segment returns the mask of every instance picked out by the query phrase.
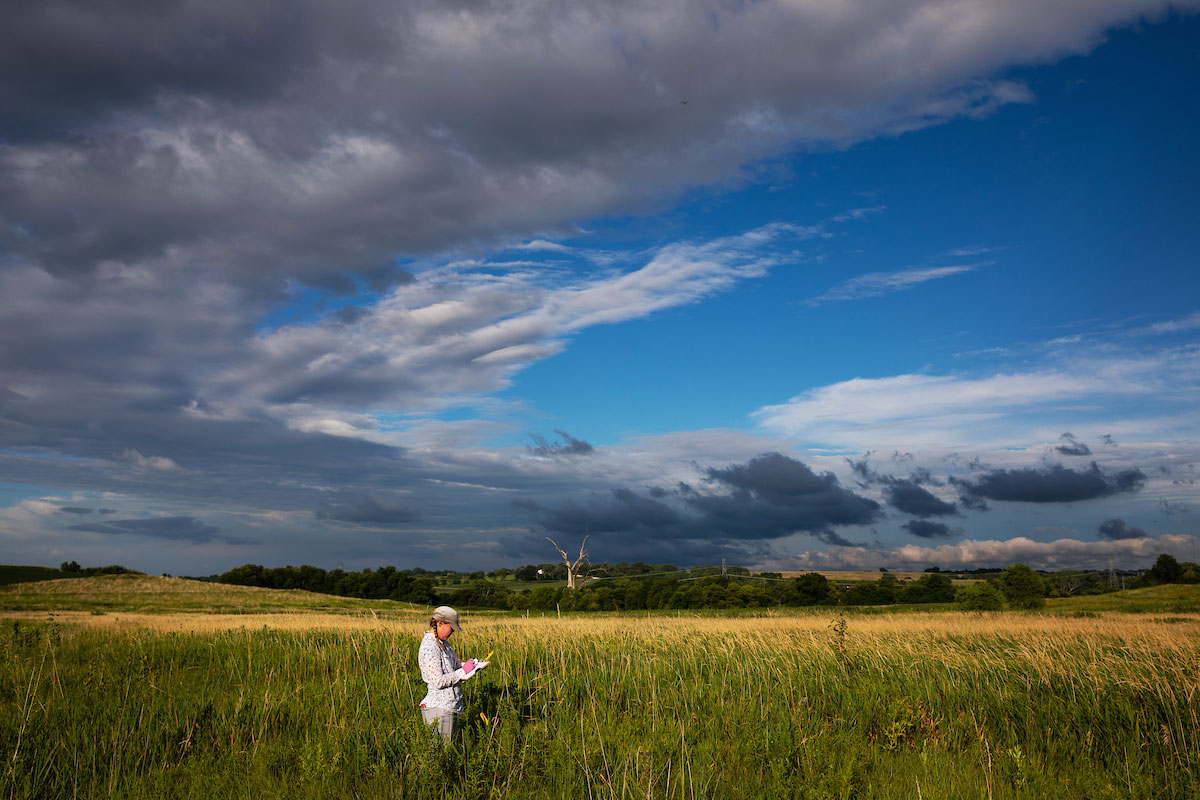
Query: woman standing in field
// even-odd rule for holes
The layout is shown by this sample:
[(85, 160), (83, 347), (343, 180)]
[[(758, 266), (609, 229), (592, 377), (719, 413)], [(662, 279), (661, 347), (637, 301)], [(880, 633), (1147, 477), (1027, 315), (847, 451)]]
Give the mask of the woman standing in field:
[(419, 649), (418, 660), (423, 679), (428, 687), (428, 692), (419, 705), (426, 726), (435, 726), (444, 740), (449, 741), (456, 727), (457, 715), (465, 710), (461, 683), (486, 666), (490, 662), (471, 659), (464, 663), (460, 660), (448, 642), (451, 635), (460, 630), (458, 615), (454, 609), (448, 606), (440, 606), (434, 610), (430, 623)]

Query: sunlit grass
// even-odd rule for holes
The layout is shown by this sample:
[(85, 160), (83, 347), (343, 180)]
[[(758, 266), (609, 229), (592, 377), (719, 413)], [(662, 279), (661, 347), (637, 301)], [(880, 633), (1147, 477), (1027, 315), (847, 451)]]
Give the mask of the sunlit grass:
[[(455, 643), (464, 655), (494, 653), (492, 666), (465, 686), (468, 707), (460, 737), (451, 748), (435, 748), (415, 708), (425, 690), (416, 668), (416, 651), (429, 611), (382, 602), (331, 610), (321, 602), (287, 606), (288, 594), (196, 584), (114, 581), (112, 576), (98, 584), (107, 605), (89, 606), (85, 594), (68, 600), (68, 610), (5, 611), (0, 643), (0, 797), (548, 798), (607, 797), (1194, 798), (1200, 761), (1200, 614), (1169, 610), (1180, 598), (1169, 591), (1139, 595), (1159, 612), (1134, 614), (1105, 611), (970, 614), (959, 612), (838, 614), (837, 608), (733, 615), (678, 613), (558, 615), (468, 614)], [(195, 603), (225, 607), (243, 595), (248, 613), (202, 613)], [(29, 595), (47, 604), (45, 588)]]

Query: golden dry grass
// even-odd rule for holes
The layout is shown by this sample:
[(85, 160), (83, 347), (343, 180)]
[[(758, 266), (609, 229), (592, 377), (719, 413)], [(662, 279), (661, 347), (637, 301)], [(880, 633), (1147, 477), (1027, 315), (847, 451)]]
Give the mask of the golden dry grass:
[[(848, 618), (846, 641), (856, 649), (899, 648), (917, 653), (936, 642), (975, 640), (1008, 640), (1032, 646), (1049, 641), (1116, 641), (1168, 651), (1200, 651), (1200, 614), (1138, 615), (1107, 613), (1084, 617), (1041, 616), (1006, 612), (971, 614), (956, 612), (867, 614)], [(688, 614), (604, 614), (520, 617), (492, 612), (464, 613), (464, 631), (458, 639), (564, 640), (607, 639), (641, 642), (729, 636), (772, 652), (796, 647), (806, 640), (828, 644), (836, 614), (793, 614), (771, 611), (755, 617), (717, 617)], [(136, 611), (108, 613), (73, 611), (10, 611), (0, 613), (6, 619), (53, 621), (70, 627), (202, 634), (233, 630), (373, 632), (418, 636), (425, 630), (427, 610), (409, 610), (321, 612), (303, 611), (234, 614), (201, 612), (145, 613)]]

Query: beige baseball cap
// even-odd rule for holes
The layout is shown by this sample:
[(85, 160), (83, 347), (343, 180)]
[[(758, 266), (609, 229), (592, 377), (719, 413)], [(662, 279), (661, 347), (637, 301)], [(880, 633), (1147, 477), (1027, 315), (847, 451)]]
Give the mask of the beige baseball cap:
[(457, 611), (451, 607), (447, 606), (440, 606), (434, 610), (432, 617), (434, 620), (449, 624), (456, 633), (461, 630)]

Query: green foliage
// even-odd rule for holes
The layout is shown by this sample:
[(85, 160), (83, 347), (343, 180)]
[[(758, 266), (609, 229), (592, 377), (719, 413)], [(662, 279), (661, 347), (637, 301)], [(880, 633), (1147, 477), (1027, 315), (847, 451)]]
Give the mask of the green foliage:
[(841, 595), (842, 602), (847, 605), (873, 605), (892, 604), (896, 602), (897, 590), (897, 579), (893, 575), (885, 574), (879, 580), (872, 582), (861, 582), (853, 584)]
[(1019, 609), (1032, 609), (1044, 607), (1047, 590), (1045, 581), (1027, 565), (1018, 563), (1011, 566), (1005, 570), (1001, 577), (1001, 589), (1011, 607)]
[(897, 592), (897, 602), (909, 604), (940, 603), (949, 603), (955, 601), (956, 591), (950, 578), (944, 574), (931, 573), (904, 587)]
[(509, 608), (508, 597), (511, 591), (501, 584), (492, 582), (481, 578), (475, 578), (468, 587), (453, 592), (448, 599), (449, 603), (459, 609), (480, 608), (490, 608), (505, 609)]
[(67, 576), (60, 570), (47, 567), (35, 566), (0, 565), (0, 586), (62, 578)]
[(991, 583), (987, 581), (981, 581), (958, 589), (955, 596), (955, 600), (961, 609), (968, 611), (994, 611), (1001, 610), (1004, 605), (1004, 598), (1001, 592)]
[(346, 572), (340, 569), (329, 571), (310, 565), (265, 568), (261, 565), (247, 564), (233, 569), (215, 578), (216, 582), (228, 584), (285, 590), (296, 589), (338, 596), (368, 599), (387, 599), (420, 604), (434, 604), (437, 599), (432, 579), (388, 566), (375, 570), (365, 569), (360, 572)]
[(1153, 566), (1147, 573), (1147, 577), (1155, 584), (1163, 584), (1180, 583), (1183, 577), (1184, 569), (1174, 557), (1165, 553), (1159, 555)]
[(781, 597), (782, 604), (791, 606), (824, 605), (833, 604), (837, 602), (836, 586), (820, 573), (810, 572), (797, 577), (784, 586)]
[(0, 586), (21, 583), (68, 578), (90, 577), (100, 575), (130, 574), (139, 575), (143, 574), (119, 565), (83, 568), (76, 561), (62, 562), (59, 569), (37, 566), (0, 565)]

